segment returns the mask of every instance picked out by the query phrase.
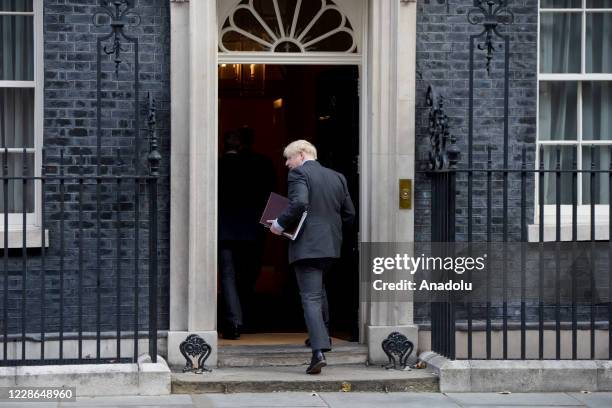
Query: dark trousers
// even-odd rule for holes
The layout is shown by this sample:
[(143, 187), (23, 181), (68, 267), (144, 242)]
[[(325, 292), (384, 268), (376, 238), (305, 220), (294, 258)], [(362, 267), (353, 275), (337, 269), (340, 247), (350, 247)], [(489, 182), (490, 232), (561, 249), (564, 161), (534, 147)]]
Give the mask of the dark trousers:
[(222, 248), (220, 251), (220, 263), (221, 267), (220, 282), (224, 300), (225, 320), (228, 325), (235, 326), (240, 326), (243, 324), (242, 309), (238, 292), (237, 285), (236, 266), (234, 260), (235, 258), (233, 249), (228, 248)]
[(226, 324), (236, 326), (242, 325), (250, 320), (249, 309), (253, 309), (253, 301), (255, 286), (261, 267), (261, 254), (262, 250), (260, 242), (252, 241), (222, 241), (219, 248), (220, 280), (223, 297), (225, 313), (224, 319)]
[(327, 298), (324, 283), (324, 275), (330, 268), (333, 262), (333, 258), (319, 258), (315, 259), (300, 260), (293, 263), (297, 282), (300, 293), (306, 326), (307, 326), (312, 350), (329, 350), (331, 347), (329, 339), (329, 314)]

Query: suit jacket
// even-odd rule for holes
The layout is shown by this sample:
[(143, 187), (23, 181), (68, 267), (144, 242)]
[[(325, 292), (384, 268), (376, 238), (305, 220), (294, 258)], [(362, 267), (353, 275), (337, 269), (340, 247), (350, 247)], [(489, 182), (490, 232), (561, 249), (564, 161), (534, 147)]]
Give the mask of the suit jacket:
[(355, 215), (355, 209), (349, 194), (346, 179), (342, 174), (325, 167), (313, 160), (309, 160), (302, 165), (290, 171), (288, 177), (288, 196), (290, 203), (288, 208), (278, 217), (277, 221), (283, 228), (291, 228), (298, 223), (303, 211), (309, 211), (297, 239), (289, 243), (289, 263), (304, 259), (319, 258), (340, 258), (343, 227), (348, 227), (353, 223)]
[(220, 241), (258, 241), (263, 239), (265, 231), (258, 222), (265, 206), (270, 192), (274, 190), (274, 169), (271, 161), (264, 156), (254, 153), (230, 153), (222, 156), (219, 160), (219, 178), (218, 191), (219, 215), (218, 232)]

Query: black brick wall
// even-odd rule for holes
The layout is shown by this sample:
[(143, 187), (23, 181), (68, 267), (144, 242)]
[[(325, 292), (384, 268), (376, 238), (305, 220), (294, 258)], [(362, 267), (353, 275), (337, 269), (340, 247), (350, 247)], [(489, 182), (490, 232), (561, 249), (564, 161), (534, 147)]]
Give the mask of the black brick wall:
[[(48, 175), (60, 172), (60, 150), (64, 151), (63, 169), (66, 174), (96, 175), (97, 122), (96, 117), (97, 38), (111, 31), (107, 19), (99, 19), (100, 27), (93, 24), (93, 16), (100, 8), (101, 0), (44, 0), (44, 145)], [(85, 331), (95, 330), (96, 306), (97, 266), (101, 269), (101, 330), (115, 330), (116, 286), (118, 265), (121, 272), (121, 312), (123, 329), (132, 328), (134, 316), (135, 236), (135, 184), (133, 180), (122, 181), (120, 204), (116, 202), (117, 182), (103, 182), (100, 187), (100, 208), (97, 207), (95, 181), (86, 180), (84, 184), (83, 217), (83, 327)], [(169, 297), (169, 232), (170, 66), (170, 27), (169, 4), (168, 0), (136, 0), (134, 11), (141, 16), (139, 26), (125, 28), (126, 34), (139, 39), (140, 75), (140, 101), (141, 173), (148, 174), (146, 159), (148, 148), (145, 104), (147, 92), (151, 92), (157, 101), (157, 126), (162, 160), (158, 199), (159, 237), (159, 329), (168, 329)], [(134, 174), (135, 136), (135, 74), (134, 47), (123, 39), (122, 63), (117, 77), (111, 57), (102, 53), (102, 69), (101, 174), (122, 175)], [(73, 179), (66, 183), (64, 223), (64, 330), (70, 331), (78, 328), (78, 248), (81, 237), (79, 231), (79, 186)], [(46, 259), (45, 293), (46, 330), (53, 331), (59, 330), (60, 268), (60, 196), (59, 183), (50, 181), (45, 188), (46, 227), (49, 231), (49, 247)], [(146, 327), (148, 312), (148, 223), (148, 200), (144, 183), (138, 189), (140, 194), (139, 251), (139, 309), (141, 329)], [(40, 309), (41, 261), (40, 250), (28, 250), (28, 265), (26, 307), (28, 331), (40, 331)], [(13, 332), (21, 332), (22, 303), (21, 250), (10, 253), (9, 330)], [(121, 223), (120, 256), (117, 258), (117, 212), (119, 208)], [(96, 261), (97, 235), (97, 213), (100, 217), (100, 264)], [(123, 166), (116, 159), (119, 150)]]
[[(425, 96), (428, 85), (432, 85), (436, 93), (443, 96), (451, 133), (455, 136), (462, 153), (458, 168), (467, 168), (469, 56), (469, 36), (483, 31), (482, 25), (470, 25), (466, 15), (473, 6), (473, 0), (449, 0), (444, 5), (432, 0), (418, 3), (417, 28), (417, 99), (416, 147), (417, 169), (426, 170), (428, 165), (429, 139), (427, 126), (429, 109), (425, 105)], [(499, 27), (501, 32), (510, 36), (509, 168), (521, 168), (521, 146), (527, 146), (527, 168), (532, 169), (534, 165), (536, 132), (537, 62), (537, 0), (511, 0), (508, 4), (515, 17), (512, 24)], [(485, 69), (486, 59), (483, 51), (475, 49), (474, 98), (474, 168), (485, 168), (487, 164), (487, 144), (493, 145), (493, 168), (503, 168), (503, 125), (504, 51), (502, 42), (497, 41), (490, 76)], [(430, 241), (430, 215), (431, 195), (428, 175), (417, 174), (415, 193), (415, 240)], [(477, 173), (474, 178), (473, 241), (486, 241), (486, 175)], [(520, 240), (520, 177), (510, 176), (509, 207), (509, 241)], [(465, 175), (459, 175), (457, 182), (457, 240), (467, 241), (467, 181)], [(493, 179), (492, 223), (493, 241), (502, 241), (502, 179), (497, 174)], [(527, 218), (531, 219), (534, 194), (533, 184), (530, 179), (527, 188)], [(416, 313), (417, 321), (427, 320), (427, 310), (419, 306)]]
[[(428, 163), (429, 140), (427, 127), (429, 109), (424, 105), (427, 86), (432, 85), (436, 93), (444, 97), (451, 133), (456, 136), (462, 155), (459, 168), (467, 168), (469, 35), (482, 31), (482, 26), (475, 26), (468, 23), (466, 14), (473, 6), (471, 0), (450, 0), (447, 5), (434, 2), (418, 4), (417, 31), (417, 141), (416, 145), (417, 169), (426, 170)], [(536, 135), (537, 57), (536, 53), (537, 29), (537, 0), (512, 0), (509, 6), (515, 16), (514, 23), (500, 28), (501, 32), (510, 35), (509, 159), (511, 168), (520, 168), (521, 149), (524, 144), (528, 147), (527, 168), (533, 168)], [(503, 153), (503, 45), (497, 42), (490, 77), (486, 72), (484, 51), (475, 51), (474, 97), (474, 168), (485, 168), (487, 160), (486, 145), (493, 145), (493, 168), (501, 168)], [(426, 241), (430, 239), (430, 220), (429, 209), (431, 200), (429, 181), (426, 175), (418, 175), (415, 193), (416, 208), (415, 219), (417, 241)], [(484, 194), (484, 176), (475, 175), (475, 221), (474, 240), (484, 240), (484, 227), (487, 211), (482, 211)], [(467, 203), (467, 183), (460, 176), (457, 196), (458, 240), (465, 240), (465, 218)], [(519, 199), (520, 191), (515, 183), (519, 179), (512, 179), (511, 184), (515, 187), (510, 194), (510, 214), (511, 222), (519, 219), (520, 211)], [(494, 235), (501, 232), (501, 194), (494, 194)], [(510, 228), (512, 240), (518, 239), (519, 230), (516, 224)], [(528, 188), (528, 201), (533, 200), (533, 189)]]
[[(45, 0), (44, 35), (45, 88), (44, 95), (44, 144), (50, 173), (58, 173), (60, 148), (65, 150), (65, 173), (95, 174), (96, 166), (96, 38), (110, 31), (108, 26), (96, 27), (91, 18), (99, 8), (100, 0)], [(428, 152), (427, 113), (425, 91), (429, 84), (445, 98), (451, 131), (457, 138), (462, 151), (461, 167), (467, 167), (468, 69), (469, 35), (480, 31), (481, 27), (468, 24), (466, 14), (473, 4), (472, 0), (450, 0), (445, 5), (433, 0), (418, 3), (417, 32), (417, 169), (426, 169)], [(136, 0), (136, 11), (141, 17), (140, 26), (126, 28), (126, 32), (140, 40), (140, 100), (144, 102), (147, 91), (152, 92), (157, 100), (158, 127), (163, 157), (159, 193), (159, 322), (161, 330), (168, 327), (169, 279), (169, 106), (169, 2), (165, 0)], [(515, 16), (514, 23), (499, 30), (510, 35), (510, 167), (519, 167), (520, 151), (523, 144), (529, 146), (527, 166), (532, 169), (536, 136), (536, 74), (537, 0), (512, 0), (509, 5)], [(114, 204), (116, 185), (101, 186), (101, 220), (103, 330), (114, 329), (116, 265), (115, 210), (121, 208), (122, 229), (121, 250), (122, 295), (121, 312), (124, 328), (130, 327), (133, 318), (134, 264), (134, 189), (124, 184), (120, 206)], [(133, 48), (126, 43), (118, 79), (110, 57), (103, 58), (102, 174), (131, 174), (134, 170), (134, 71)], [(494, 145), (494, 167), (501, 164), (503, 89), (503, 48), (497, 47), (490, 77), (484, 70), (485, 58), (481, 51), (476, 51), (474, 145), (474, 167), (486, 166), (486, 144)], [(65, 224), (66, 266), (64, 286), (65, 330), (76, 329), (78, 303), (77, 280), (78, 250), (78, 186), (70, 184), (67, 188)], [(49, 183), (46, 192), (50, 247), (47, 262), (46, 287), (47, 331), (58, 329), (59, 271), (59, 192), (57, 184)], [(86, 331), (95, 329), (95, 289), (96, 207), (95, 186), (86, 186), (84, 211), (84, 322)], [(40, 252), (33, 250), (28, 252), (27, 309), (28, 331), (39, 329), (40, 309)], [(430, 195), (428, 176), (419, 174), (415, 183), (415, 238), (420, 241), (430, 240)], [(10, 260), (10, 331), (21, 331), (21, 254), (17, 251)], [(146, 321), (146, 266), (147, 247), (145, 190), (141, 187), (141, 266), (139, 311), (143, 325)], [(475, 186), (475, 240), (483, 240), (486, 212), (483, 208), (483, 179), (476, 177)], [(458, 181), (457, 211), (458, 239), (465, 240), (466, 182), (461, 177)], [(515, 186), (510, 196), (511, 241), (518, 239), (518, 191)], [(501, 194), (494, 198), (494, 232), (498, 241), (501, 230)], [(143, 153), (146, 149), (144, 111), (140, 118)], [(425, 321), (427, 310), (418, 308), (416, 321)], [(116, 150), (120, 149), (125, 165), (117, 167)], [(528, 209), (533, 198), (533, 187), (528, 187)], [(83, 167), (78, 159), (81, 154), (85, 157)]]

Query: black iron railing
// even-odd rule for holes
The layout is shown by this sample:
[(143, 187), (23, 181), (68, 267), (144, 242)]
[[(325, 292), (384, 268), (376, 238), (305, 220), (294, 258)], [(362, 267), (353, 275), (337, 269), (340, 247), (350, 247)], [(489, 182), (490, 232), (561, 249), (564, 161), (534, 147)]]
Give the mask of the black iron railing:
[[(431, 241), (454, 245), (439, 245), (437, 250), (453, 255), (458, 242), (467, 243), (468, 256), (474, 250), (501, 256), (479, 276), (468, 270), (466, 280), (477, 282), (482, 290), (458, 299), (452, 292), (438, 297), (431, 305), (431, 348), (450, 358), (548, 359), (612, 358), (612, 162), (604, 164), (605, 154), (597, 155), (593, 146), (588, 148), (590, 167), (578, 166), (578, 147), (573, 145), (573, 157), (568, 157), (561, 146), (540, 147), (525, 145), (521, 151), (512, 151), (509, 130), (511, 33), (505, 33), (502, 27), (513, 23), (514, 15), (506, 0), (474, 0), (474, 6), (467, 14), (467, 22), (482, 29), (469, 37), (468, 125), (465, 143), (467, 160), (461, 163), (456, 139), (451, 134), (443, 107), (443, 99), (428, 89), (430, 151), (428, 176), (431, 182)], [(475, 133), (485, 137), (484, 132), (474, 130), (475, 108), (474, 77), (491, 75), (493, 59), (497, 54), (503, 59), (503, 91), (495, 97), (503, 100), (503, 116), (497, 119), (503, 126), (503, 132), (486, 134), (486, 142), (475, 143)], [(612, 146), (603, 145), (597, 148), (612, 158)], [(483, 69), (475, 61), (478, 52), (486, 60)], [(475, 157), (484, 153), (487, 159)]]
[[(141, 150), (141, 119), (139, 45), (138, 35), (127, 32), (140, 24), (141, 19), (132, 0), (104, 1), (100, 0), (93, 16), (93, 24), (108, 31), (99, 35), (96, 42), (96, 73), (95, 134), (65, 151), (53, 146), (42, 152), (40, 173), (28, 159), (33, 152), (14, 153), (1, 149), (0, 189), (2, 209), (0, 217), (0, 235), (3, 239), (0, 274), (3, 287), (0, 302), (0, 339), (2, 343), (0, 365), (91, 363), (136, 361), (142, 349), (139, 339), (148, 339), (148, 351), (153, 362), (157, 357), (157, 272), (158, 268), (157, 217), (157, 192), (161, 157), (158, 150), (155, 101), (148, 95), (148, 173), (142, 160), (146, 153)], [(111, 119), (123, 116), (125, 103), (130, 104), (131, 117), (124, 121)], [(115, 92), (120, 81), (123, 92)]]
[[(22, 167), (9, 171), (7, 148), (3, 152), (0, 185), (4, 210), (11, 208), (9, 200), (22, 209), (18, 214), (3, 210), (3, 243), (0, 247), (3, 253), (0, 263), (3, 284), (0, 319), (2, 350), (0, 366), (23, 365), (135, 362), (141, 353), (139, 339), (149, 339), (148, 352), (155, 363), (157, 356), (157, 275), (158, 271), (157, 194), (160, 159), (156, 132), (155, 103), (150, 94), (148, 124), (150, 148), (148, 156), (149, 174), (121, 174), (121, 158), (118, 152), (116, 166), (95, 171), (82, 155), (66, 157), (62, 148), (57, 161), (47, 160), (44, 150), (40, 176), (29, 167), (25, 148), (21, 156)], [(39, 220), (31, 219), (37, 212), (29, 212), (38, 206), (40, 213)], [(21, 185), (21, 194), (10, 194), (16, 185)], [(36, 242), (31, 238), (33, 230), (40, 232)], [(12, 237), (16, 234), (22, 238), (19, 246)], [(142, 293), (142, 287), (148, 288), (148, 294)], [(147, 307), (141, 307), (143, 299)]]
[[(432, 198), (431, 235), (433, 242), (468, 242), (474, 247), (488, 248), (486, 252), (501, 251), (497, 270), (485, 270), (486, 299), (454, 301), (450, 294), (446, 300), (432, 304), (431, 325), (432, 349), (450, 358), (521, 359), (531, 358), (544, 359), (612, 358), (612, 216), (612, 163), (603, 163), (595, 157), (591, 148), (590, 169), (578, 169), (575, 149), (571, 166), (562, 164), (561, 147), (556, 147), (545, 166), (544, 146), (539, 148), (536, 167), (527, 162), (527, 147), (522, 148), (520, 169), (494, 167), (492, 158), (493, 146), (487, 146), (487, 162), (484, 168), (459, 168), (451, 161), (447, 168), (430, 170)], [(463, 189), (469, 182), (478, 187), (478, 193), (463, 196)], [(536, 350), (530, 350), (528, 338), (532, 334), (537, 340)], [(612, 158), (612, 146), (604, 146), (608, 153)], [(461, 348), (457, 347), (459, 336), (463, 336)], [(579, 196), (579, 177), (583, 188)], [(467, 280), (475, 278), (468, 273)], [(465, 212), (469, 204), (472, 211)]]

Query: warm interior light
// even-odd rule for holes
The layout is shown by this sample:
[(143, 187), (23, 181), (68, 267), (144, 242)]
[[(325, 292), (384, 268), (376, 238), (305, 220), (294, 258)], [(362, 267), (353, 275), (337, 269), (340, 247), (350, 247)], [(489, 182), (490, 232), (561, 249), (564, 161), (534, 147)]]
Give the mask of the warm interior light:
[(275, 109), (279, 109), (282, 108), (283, 104), (283, 100), (284, 99), (280, 98), (273, 101), (273, 106)]
[[(233, 88), (242, 94), (247, 93), (263, 93), (265, 88), (265, 64), (228, 64), (224, 63), (219, 65), (219, 79), (225, 82), (226, 89)], [(235, 85), (230, 85), (232, 83)]]

